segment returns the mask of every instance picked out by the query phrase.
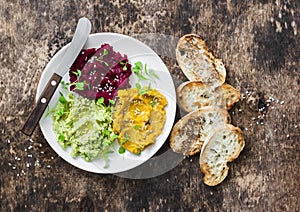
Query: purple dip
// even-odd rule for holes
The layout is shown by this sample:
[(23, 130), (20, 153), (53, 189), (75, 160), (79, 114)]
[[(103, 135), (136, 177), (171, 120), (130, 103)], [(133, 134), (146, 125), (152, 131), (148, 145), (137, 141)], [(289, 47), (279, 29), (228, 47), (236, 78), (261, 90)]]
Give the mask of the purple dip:
[(71, 83), (75, 82), (77, 78), (76, 74), (73, 73), (78, 71), (76, 70), (81, 70), (81, 75), (78, 82), (85, 82), (83, 90), (73, 89), (75, 88), (74, 84), (70, 89), (82, 96), (87, 98), (96, 100), (103, 96), (104, 100), (104, 104), (108, 104), (109, 100), (113, 100), (116, 96), (118, 90), (130, 87), (129, 81), (129, 77), (132, 73), (131, 69), (131, 65), (128, 63), (128, 59), (126, 55), (122, 56), (119, 52), (114, 52), (113, 47), (108, 44), (103, 44), (99, 49), (93, 48), (82, 50), (80, 54), (70, 68), (69, 74)]

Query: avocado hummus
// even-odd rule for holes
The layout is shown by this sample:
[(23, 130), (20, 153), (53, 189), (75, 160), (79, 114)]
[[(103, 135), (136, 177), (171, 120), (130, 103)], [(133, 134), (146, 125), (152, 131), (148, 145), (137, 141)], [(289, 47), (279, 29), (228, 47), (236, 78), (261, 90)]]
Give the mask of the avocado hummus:
[(166, 114), (165, 107), (167, 104), (167, 100), (160, 92), (155, 89), (143, 88), (140, 89), (136, 88), (129, 88), (131, 89), (121, 90), (118, 91), (118, 100), (115, 106), (113, 117), (113, 127), (114, 133), (118, 135), (118, 141), (121, 147), (126, 149), (135, 154), (139, 154), (149, 145), (154, 143), (156, 138), (161, 134), (166, 120)]
[(69, 93), (67, 96), (61, 95), (58, 102), (52, 112), (53, 125), (53, 129), (57, 136), (57, 140), (63, 148), (71, 147), (72, 151), (71, 154), (73, 157), (80, 156), (87, 161), (103, 157), (106, 161), (108, 154), (112, 152), (112, 145), (117, 136), (113, 133), (112, 124), (112, 115), (111, 106), (103, 104), (104, 100), (99, 98), (98, 102), (81, 97), (82, 96), (75, 97), (73, 93)]

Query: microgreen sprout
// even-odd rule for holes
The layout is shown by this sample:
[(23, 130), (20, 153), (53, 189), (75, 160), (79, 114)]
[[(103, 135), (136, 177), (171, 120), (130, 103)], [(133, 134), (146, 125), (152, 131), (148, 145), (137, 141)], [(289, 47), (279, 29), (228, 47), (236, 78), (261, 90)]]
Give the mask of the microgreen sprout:
[(121, 154), (124, 154), (125, 152), (125, 148), (121, 146), (120, 146), (118, 151), (120, 155)]
[(72, 83), (63, 81), (62, 79), (61, 83), (62, 87), (65, 91), (68, 91), (68, 89), (70, 86), (74, 86), (76, 88), (74, 89), (80, 90), (84, 90), (84, 86), (87, 85), (90, 90), (90, 88), (89, 84), (87, 84), (85, 80), (80, 82), (79, 80), (82, 74), (83, 73), (79, 70), (76, 71), (71, 72), (74, 74), (75, 74), (76, 78), (77, 79), (73, 82)]
[(137, 124), (132, 127), (136, 130), (138, 130), (140, 127), (140, 125)]
[(147, 91), (148, 91), (152, 90), (151, 86), (149, 83), (148, 87), (142, 87), (140, 83), (136, 83), (136, 87), (139, 91), (139, 93), (141, 96), (147, 93)]
[(126, 143), (124, 142), (127, 142), (130, 138), (131, 137), (127, 134), (125, 134), (124, 139), (123, 137), (120, 141), (120, 145), (121, 145), (119, 148), (118, 152), (121, 154), (125, 153), (125, 149), (122, 145)]
[(137, 61), (132, 69), (133, 73), (135, 73), (139, 80), (141, 81), (145, 80), (149, 80), (155, 82), (155, 79), (159, 79), (158, 75), (157, 75), (153, 69), (147, 67), (147, 64), (143, 65), (144, 64), (140, 61)]
[(115, 103), (115, 101), (111, 99), (109, 99), (109, 103), (112, 105), (116, 104)]
[(127, 71), (127, 65), (128, 61), (126, 62), (121, 61), (119, 64), (123, 66), (122, 70), (125, 71)]
[(103, 52), (102, 56), (106, 56), (108, 54), (108, 50), (106, 49), (104, 49)]
[(99, 105), (104, 104), (104, 99), (105, 98), (101, 97), (97, 100), (97, 104)]
[(96, 58), (95, 60), (102, 62), (103, 62), (104, 65), (108, 67), (109, 65), (105, 60), (104, 62), (103, 57), (107, 55), (108, 55), (108, 50), (106, 49), (104, 49), (102, 55), (101, 56)]

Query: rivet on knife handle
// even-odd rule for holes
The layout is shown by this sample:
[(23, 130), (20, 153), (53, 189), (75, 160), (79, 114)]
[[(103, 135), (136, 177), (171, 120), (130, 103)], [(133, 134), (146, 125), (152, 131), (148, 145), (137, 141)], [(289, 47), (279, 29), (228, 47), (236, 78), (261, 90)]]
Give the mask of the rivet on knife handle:
[(48, 82), (45, 88), (39, 98), (36, 104), (23, 127), (21, 130), (23, 133), (29, 136), (32, 135), (32, 134), (38, 123), (45, 110), (47, 107), (48, 103), (52, 97), (54, 93), (62, 78), (62, 77), (54, 73), (53, 74), (51, 78)]

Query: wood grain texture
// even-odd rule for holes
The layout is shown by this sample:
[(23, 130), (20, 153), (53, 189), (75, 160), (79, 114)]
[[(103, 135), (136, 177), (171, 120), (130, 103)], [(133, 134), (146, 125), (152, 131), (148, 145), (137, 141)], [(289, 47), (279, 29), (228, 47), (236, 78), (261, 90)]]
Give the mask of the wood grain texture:
[[(51, 0), (31, 1), (11, 0), (0, 2), (0, 41), (1, 45), (0, 62), (0, 170), (0, 208), (4, 211), (117, 211), (254, 211), (299, 211), (300, 181), (300, 135), (299, 131), (300, 105), (299, 91), (300, 77), (299, 71), (300, 61), (299, 45), (300, 39), (300, 1), (266, 0), (236, 1), (197, 0), (155, 1), (157, 0), (93, 1), (65, 1)], [(60, 48), (70, 41), (78, 19), (84, 15), (92, 21), (92, 32), (115, 32), (130, 35), (143, 41), (159, 53), (171, 72), (176, 87), (186, 80), (175, 60), (175, 48), (177, 40), (184, 34), (193, 33), (201, 35), (216, 57), (221, 58), (227, 69), (226, 82), (241, 91), (242, 99), (230, 111), (233, 124), (243, 129), (246, 145), (238, 159), (229, 165), (230, 169), (228, 177), (218, 186), (212, 188), (204, 185), (198, 163), (199, 155), (182, 160), (176, 167), (165, 173), (156, 177), (145, 179), (128, 179), (113, 175), (101, 175), (85, 172), (68, 164), (53, 151), (38, 128), (30, 138), (18, 131), (25, 121), (33, 104), (39, 78), (45, 65)], [(161, 150), (161, 154), (169, 149), (168, 140)], [(158, 169), (159, 164), (153, 163), (149, 168)], [(178, 111), (177, 120), (184, 112)]]

